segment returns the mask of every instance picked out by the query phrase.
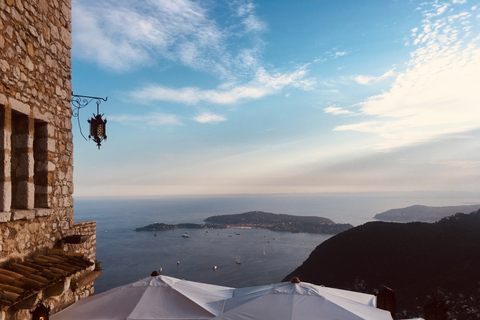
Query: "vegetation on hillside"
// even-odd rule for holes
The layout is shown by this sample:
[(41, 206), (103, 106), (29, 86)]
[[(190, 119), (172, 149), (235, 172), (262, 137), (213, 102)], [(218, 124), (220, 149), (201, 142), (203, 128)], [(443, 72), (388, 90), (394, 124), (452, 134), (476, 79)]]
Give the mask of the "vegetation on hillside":
[(298, 216), (281, 214), (277, 214), (259, 211), (253, 211), (239, 214), (213, 216), (205, 219), (206, 224), (195, 224), (191, 223), (173, 224), (156, 223), (135, 229), (135, 231), (164, 231), (178, 229), (195, 229), (218, 228), (261, 228), (268, 229), (272, 231), (280, 231), (302, 233), (336, 234), (354, 227), (349, 224), (337, 224), (327, 218), (311, 216)]
[(443, 300), (448, 309), (449, 319), (475, 319), (480, 316), (480, 211), (469, 214), (459, 213), (435, 223), (402, 223), (370, 222), (343, 232), (327, 240), (318, 246), (304, 263), (284, 279), (286, 281), (297, 275), (301, 280), (316, 284), (371, 293), (385, 285), (395, 290), (397, 301), (397, 313), (402, 317), (423, 315), (423, 308), (428, 296)]
[(327, 218), (315, 216), (301, 216), (281, 214), (277, 214), (260, 211), (252, 211), (239, 214), (213, 216), (204, 220), (208, 223), (224, 224), (232, 226), (251, 226), (265, 228), (274, 231), (302, 232), (311, 233), (334, 234), (347, 230), (353, 227), (351, 224), (338, 224)]
[(393, 209), (377, 214), (374, 218), (379, 221), (400, 222), (436, 222), (445, 217), (447, 217), (459, 212), (471, 212), (479, 210), (480, 204), (475, 205), (446, 206), (438, 207), (434, 207), (419, 205), (415, 205), (404, 208)]

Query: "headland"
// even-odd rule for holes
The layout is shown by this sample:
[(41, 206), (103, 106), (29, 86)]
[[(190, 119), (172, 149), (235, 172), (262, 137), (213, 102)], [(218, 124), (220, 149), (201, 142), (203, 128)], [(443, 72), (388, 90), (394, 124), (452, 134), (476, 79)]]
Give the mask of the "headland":
[(179, 229), (212, 229), (235, 228), (258, 228), (267, 229), (273, 231), (277, 231), (301, 233), (336, 234), (352, 228), (352, 224), (338, 224), (329, 219), (316, 216), (301, 216), (278, 214), (260, 211), (252, 211), (243, 213), (228, 215), (220, 215), (208, 217), (204, 224), (188, 223), (172, 224), (156, 223), (135, 229), (135, 231), (163, 231)]

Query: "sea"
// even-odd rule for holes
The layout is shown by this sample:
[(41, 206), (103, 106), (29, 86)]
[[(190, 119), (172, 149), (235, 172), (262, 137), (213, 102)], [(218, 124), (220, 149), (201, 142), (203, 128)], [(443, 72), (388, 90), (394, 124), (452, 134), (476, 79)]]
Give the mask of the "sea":
[[(157, 222), (172, 224), (189, 222), (200, 223), (209, 216), (241, 213), (255, 210), (283, 214), (326, 217), (337, 223), (349, 223), (355, 226), (374, 220), (375, 214), (392, 209), (418, 204), (435, 206), (458, 205), (480, 203), (477, 195), (466, 196), (412, 193), (357, 193), (353, 194), (279, 195), (254, 195), (183, 197), (147, 199), (74, 199), (74, 218), (76, 222), (93, 220), (97, 221), (96, 258), (101, 264), (102, 274), (95, 282), (95, 294), (148, 277), (155, 269), (165, 275), (181, 279), (238, 288), (275, 283), (280, 281), (308, 258), (309, 254), (320, 244), (329, 239), (331, 235), (301, 233), (275, 232), (264, 229), (198, 229), (149, 232), (136, 232), (135, 229)], [(189, 238), (182, 237), (188, 231)]]

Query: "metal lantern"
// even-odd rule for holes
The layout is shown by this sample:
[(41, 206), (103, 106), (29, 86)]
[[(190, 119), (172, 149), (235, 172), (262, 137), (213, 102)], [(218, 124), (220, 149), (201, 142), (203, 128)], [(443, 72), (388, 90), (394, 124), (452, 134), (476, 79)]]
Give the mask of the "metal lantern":
[(106, 132), (106, 125), (107, 121), (106, 119), (102, 119), (103, 114), (99, 114), (95, 115), (94, 113), (94, 117), (87, 121), (90, 123), (90, 133), (89, 138), (90, 138), (95, 142), (97, 143), (98, 149), (100, 149), (102, 141), (107, 139)]
[(41, 303), (40, 303), (33, 312), (30, 312), (32, 316), (32, 320), (49, 320), (49, 313), (51, 308), (49, 307), (47, 307)]
[(80, 123), (80, 119), (79, 114), (80, 110), (88, 105), (91, 101), (95, 101), (97, 105), (97, 115), (93, 114), (93, 117), (88, 121), (90, 124), (90, 133), (89, 138), (93, 140), (97, 145), (99, 150), (101, 146), (101, 142), (107, 139), (106, 132), (106, 126), (107, 120), (102, 119), (103, 114), (99, 114), (99, 108), (102, 101), (107, 101), (108, 97), (104, 98), (87, 96), (77, 95), (72, 95), (72, 99), (71, 102), (73, 111), (72, 116), (77, 118), (80, 131), (80, 133), (87, 141), (87, 138), (83, 135)]

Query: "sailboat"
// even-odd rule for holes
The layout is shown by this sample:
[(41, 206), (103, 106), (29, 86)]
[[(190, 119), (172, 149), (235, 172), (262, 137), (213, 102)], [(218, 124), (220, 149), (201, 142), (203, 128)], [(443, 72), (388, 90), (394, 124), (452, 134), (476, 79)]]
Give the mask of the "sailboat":
[(236, 259), (236, 263), (239, 264), (241, 264), (240, 258), (238, 256)]
[(263, 255), (266, 255), (265, 248), (263, 248)]

